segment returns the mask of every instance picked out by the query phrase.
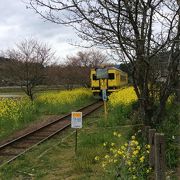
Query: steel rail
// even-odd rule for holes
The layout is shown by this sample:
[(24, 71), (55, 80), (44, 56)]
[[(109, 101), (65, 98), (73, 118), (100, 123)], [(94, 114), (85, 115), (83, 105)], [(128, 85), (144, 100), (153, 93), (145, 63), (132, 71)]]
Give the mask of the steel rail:
[[(66, 114), (66, 115), (59, 118), (37, 129), (27, 133), (4, 144), (0, 146), (0, 162), (0, 167), (1, 167), (13, 161), (17, 158), (33, 148), (43, 142), (49, 139), (65, 129), (70, 126), (71, 122), (70, 123), (71, 114)], [(82, 112), (82, 116), (84, 117), (88, 115), (101, 107), (104, 104), (101, 102), (96, 102), (77, 110)], [(20, 150), (20, 152), (6, 152), (6, 150), (9, 151), (14, 149), (15, 150)], [(47, 135), (42, 135), (40, 134), (44, 132)], [(21, 146), (22, 144), (24, 145), (25, 142), (26, 146)], [(2, 158), (6, 158), (4, 159), (2, 161)], [(48, 129), (49, 127), (49, 131), (47, 131)], [(39, 132), (39, 137), (38, 135)]]

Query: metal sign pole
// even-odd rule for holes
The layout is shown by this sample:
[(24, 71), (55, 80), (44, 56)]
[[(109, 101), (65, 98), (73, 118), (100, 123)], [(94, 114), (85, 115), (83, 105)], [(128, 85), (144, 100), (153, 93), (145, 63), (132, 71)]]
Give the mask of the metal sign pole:
[(107, 103), (108, 102), (104, 101), (104, 108), (105, 120), (107, 120)]
[(78, 132), (76, 128), (75, 135), (75, 154), (77, 154), (77, 138)]
[(107, 118), (107, 91), (108, 90), (104, 89), (102, 91), (102, 97), (104, 104), (104, 109), (105, 121)]

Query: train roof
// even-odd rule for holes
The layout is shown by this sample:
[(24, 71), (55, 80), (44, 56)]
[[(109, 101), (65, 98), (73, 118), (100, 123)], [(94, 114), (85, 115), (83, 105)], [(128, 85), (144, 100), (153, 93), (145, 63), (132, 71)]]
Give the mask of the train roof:
[(111, 70), (111, 69), (119, 71), (122, 73), (127, 74), (126, 72), (122, 71), (122, 70), (112, 66), (109, 67), (101, 68), (102, 67), (96, 68), (91, 69), (93, 70), (100, 69), (104, 69)]

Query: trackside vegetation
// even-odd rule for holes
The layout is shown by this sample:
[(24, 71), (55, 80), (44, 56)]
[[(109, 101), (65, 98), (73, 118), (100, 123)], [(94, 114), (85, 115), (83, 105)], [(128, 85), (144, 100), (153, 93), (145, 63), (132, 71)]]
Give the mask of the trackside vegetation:
[(56, 92), (48, 92), (42, 93), (38, 95), (34, 102), (30, 101), (28, 98), (14, 99), (5, 99), (5, 98), (0, 100), (0, 130), (1, 128), (0, 138), (2, 138), (10, 134), (14, 131), (18, 129), (20, 129), (26, 126), (33, 121), (37, 120), (40, 116), (44, 115), (57, 114), (63, 114), (67, 113), (71, 110), (74, 110), (79, 108), (93, 101), (94, 100), (92, 94), (90, 90), (81, 88), (81, 89), (68, 90)]
[[(11, 164), (4, 166), (0, 171), (0, 176), (3, 179), (24, 179), (28, 178), (35, 179), (75, 179), (79, 180), (90, 179), (103, 179), (107, 180), (114, 179), (130, 179), (145, 180), (152, 177), (153, 171), (149, 166), (148, 159), (150, 147), (148, 143), (143, 141), (141, 129), (142, 125), (142, 122), (139, 118), (137, 108), (137, 99), (134, 91), (132, 87), (127, 87), (110, 95), (108, 103), (108, 115), (107, 120), (104, 116), (103, 109), (85, 119), (83, 123), (83, 128), (78, 130), (78, 148), (76, 156), (74, 150), (75, 136), (74, 129), (69, 129), (58, 137), (41, 145), (30, 152), (29, 152)], [(177, 155), (176, 138), (179, 128), (178, 120), (179, 120), (178, 114), (180, 107), (174, 105), (172, 101), (168, 101), (166, 119), (163, 124), (159, 124), (155, 127), (157, 131), (165, 134), (166, 142), (166, 163), (168, 168), (172, 170), (177, 166)], [(46, 98), (46, 94), (37, 99), (39, 107), (44, 100), (47, 104), (47, 108), (51, 103)], [(172, 176), (171, 171), (167, 171), (167, 176)], [(50, 113), (55, 113), (52, 111), (47, 111)], [(45, 111), (45, 107), (41, 109)], [(86, 95), (91, 99), (91, 96)], [(52, 100), (54, 95), (52, 94)]]
[[(126, 143), (131, 135), (132, 123), (131, 119), (132, 111), (132, 104), (135, 98), (131, 87), (123, 90), (123, 91), (127, 91), (133, 96), (132, 101), (130, 101), (125, 105), (117, 103), (113, 105), (113, 102), (118, 101), (117, 98), (122, 102), (121, 98), (125, 98), (126, 95), (118, 94), (111, 96), (108, 103), (109, 110), (109, 114), (107, 120), (104, 119), (103, 112), (101, 111), (97, 113), (95, 117), (90, 117), (84, 122), (83, 127), (78, 134), (78, 149), (77, 154), (75, 157), (74, 148), (74, 133), (62, 141), (56, 141), (43, 144), (40, 148), (36, 149), (35, 152), (29, 153), (21, 158), (15, 162), (7, 166), (2, 169), (2, 176), (9, 178), (20, 177), (26, 177), (32, 174), (35, 179), (41, 178), (45, 179), (54, 178), (54, 172), (59, 179), (69, 177), (76, 179), (87, 179), (89, 178), (100, 179), (103, 177), (106, 179), (111, 179), (117, 177), (108, 165), (109, 164), (104, 162), (106, 165), (106, 170), (103, 164), (102, 158), (108, 159), (110, 150), (109, 147), (115, 148), (115, 146), (121, 146)], [(145, 164), (146, 160), (144, 157), (143, 161)], [(62, 167), (66, 167), (66, 170), (62, 168)], [(69, 131), (73, 131), (71, 128)], [(40, 157), (37, 159), (34, 157)], [(101, 159), (97, 159), (98, 156)], [(121, 109), (119, 112), (119, 108)], [(50, 148), (50, 150), (46, 150)]]

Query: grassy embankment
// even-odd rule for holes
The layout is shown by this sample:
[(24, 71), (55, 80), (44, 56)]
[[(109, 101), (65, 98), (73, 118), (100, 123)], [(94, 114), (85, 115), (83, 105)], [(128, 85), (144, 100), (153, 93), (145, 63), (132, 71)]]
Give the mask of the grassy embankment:
[[(1, 171), (1, 179), (55, 179), (100, 179), (114, 179), (117, 172), (119, 173), (128, 179), (146, 179), (150, 171), (147, 167), (148, 161), (147, 154), (148, 156), (148, 149), (143, 149), (143, 148), (136, 139), (136, 137), (131, 137), (132, 130), (132, 126), (123, 126), (138, 123), (138, 119), (135, 112), (132, 112), (132, 104), (136, 98), (130, 89), (113, 94), (110, 98), (109, 105), (109, 114), (107, 120), (104, 119), (102, 110), (88, 118), (87, 118), (78, 134), (78, 149), (77, 156), (75, 156), (74, 149), (74, 129), (69, 129), (54, 139), (39, 146), (32, 151), (23, 156), (11, 164), (4, 167)], [(174, 168), (176, 163), (176, 150), (172, 146), (174, 142), (172, 134), (175, 136), (178, 128), (176, 121), (178, 121), (177, 117), (178, 111), (171, 103), (168, 107), (168, 113), (166, 116), (166, 121), (160, 126), (158, 126), (159, 131), (165, 133), (168, 144), (166, 151), (168, 167)], [(123, 161), (121, 169), (117, 169), (121, 161)], [(117, 159), (115, 156), (117, 153)], [(117, 160), (118, 164), (115, 161)]]
[(36, 98), (34, 102), (31, 102), (28, 98), (16, 99), (1, 99), (0, 104), (0, 139), (1, 139), (7, 136), (13, 132), (24, 127), (28, 126), (28, 124), (34, 122), (32, 121), (38, 120), (41, 116), (48, 115), (57, 114), (59, 115), (64, 114), (77, 109), (90, 103), (94, 101), (91, 91), (86, 89), (76, 89), (71, 91), (49, 92), (42, 93)]
[[(69, 129), (54, 140), (46, 142), (31, 152), (28, 153), (16, 161), (9, 165), (4, 167), (1, 171), (1, 177), (5, 179), (21, 179), (25, 178), (42, 179), (102, 179), (113, 179), (115, 174), (111, 173), (107, 173), (102, 166), (102, 162), (94, 160), (96, 156), (104, 156), (110, 151), (103, 144), (108, 142), (120, 145), (124, 144), (127, 140), (131, 131), (131, 126), (124, 126), (124, 125), (133, 123), (131, 122), (130, 117), (132, 111), (131, 107), (131, 103), (136, 99), (133, 93), (131, 97), (131, 95), (126, 96), (129, 92), (123, 91), (122, 93), (116, 94), (112, 96), (109, 102), (109, 114), (107, 119), (105, 119), (102, 110), (91, 116), (83, 123), (83, 128), (79, 130), (78, 137), (78, 147), (77, 156), (75, 156), (74, 147), (74, 129)], [(113, 135), (115, 131), (119, 136), (119, 138)]]

